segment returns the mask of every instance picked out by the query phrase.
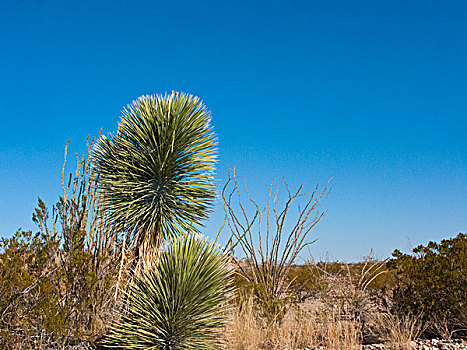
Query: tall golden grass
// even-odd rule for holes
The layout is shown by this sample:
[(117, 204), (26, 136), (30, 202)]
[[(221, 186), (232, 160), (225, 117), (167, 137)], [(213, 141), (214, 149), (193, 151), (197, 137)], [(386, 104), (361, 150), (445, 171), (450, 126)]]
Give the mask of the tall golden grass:
[(269, 323), (255, 316), (253, 301), (250, 299), (237, 309), (233, 316), (233, 320), (226, 334), (226, 349), (233, 350), (249, 350), (308, 349), (360, 349), (362, 345), (360, 330), (360, 326), (356, 321), (343, 319), (338, 311), (328, 312), (323, 310), (305, 312), (298, 309), (291, 309), (287, 315), (281, 323)]
[[(322, 307), (309, 311), (303, 311), (301, 306), (297, 306), (291, 309), (281, 323), (272, 323), (259, 317), (255, 310), (253, 299), (249, 299), (238, 306), (232, 316), (232, 321), (226, 331), (224, 350), (292, 350), (321, 349), (354, 350), (363, 348), (362, 324), (359, 320), (345, 317), (344, 312), (338, 306), (331, 308), (326, 307), (320, 301), (316, 303)], [(392, 349), (407, 350), (413, 347), (414, 342), (423, 331), (420, 317), (408, 315), (403, 317), (396, 316), (386, 311), (382, 310), (375, 313), (371, 327), (378, 342), (386, 344)]]

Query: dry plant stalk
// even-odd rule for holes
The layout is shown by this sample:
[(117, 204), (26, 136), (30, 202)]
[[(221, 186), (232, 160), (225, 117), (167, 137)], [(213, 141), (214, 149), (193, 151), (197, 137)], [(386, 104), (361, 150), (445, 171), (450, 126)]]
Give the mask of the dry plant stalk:
[(440, 336), (441, 334), (442, 339), (446, 340), (451, 341), (454, 335), (454, 334), (467, 331), (465, 328), (453, 329), (450, 326), (450, 321), (446, 315), (442, 316), (444, 317), (433, 317), (433, 319), (428, 323), (427, 328), (431, 328), (435, 330)]
[(413, 348), (411, 342), (419, 338), (419, 337), (426, 329), (423, 323), (422, 314), (415, 315), (411, 314), (400, 315), (394, 314), (388, 310), (385, 312), (381, 312), (377, 314), (377, 331), (379, 336), (385, 341), (390, 344), (393, 349), (404, 350), (408, 350)]
[(351, 318), (353, 321), (366, 323), (371, 316), (377, 310), (377, 306), (373, 301), (368, 290), (370, 284), (380, 276), (388, 272), (385, 267), (388, 259), (374, 262), (372, 259), (373, 250), (372, 249), (364, 261), (362, 269), (356, 273), (352, 273), (348, 263), (342, 263), (342, 269), (337, 272), (328, 272), (329, 262), (325, 262), (323, 267), (311, 262), (306, 262), (306, 265), (310, 271), (318, 276), (318, 279), (325, 282), (325, 287), (320, 296), (322, 301), (329, 306), (338, 305), (343, 317)]
[(121, 271), (126, 267), (120, 257), (124, 252), (122, 238), (118, 236), (113, 227), (102, 219), (102, 201), (98, 191), (98, 184), (91, 163), (91, 152), (94, 140), (86, 139), (87, 149), (87, 157), (76, 154), (76, 170), (65, 181), (65, 171), (69, 141), (65, 148), (65, 155), (61, 173), (62, 193), (57, 203), (52, 208), (52, 215), (49, 219), (49, 211), (41, 199), (33, 217), (34, 222), (39, 226), (41, 234), (48, 246), (48, 261), (41, 276), (28, 287), (22, 291), (17, 305), (25, 305), (26, 309), (35, 308), (43, 297), (40, 292), (42, 283), (49, 279), (54, 296), (48, 295), (58, 306), (54, 316), (45, 316), (45, 323), (48, 317), (59, 317), (58, 328), (50, 333), (39, 320), (31, 320), (34, 329), (20, 331), (31, 335), (31, 339), (24, 339), (23, 346), (28, 347), (29, 341), (34, 342), (36, 348), (41, 348), (36, 342), (47, 344), (41, 347), (64, 346), (71, 341), (93, 340), (103, 335), (106, 328), (106, 317), (111, 315), (115, 301), (112, 296), (117, 283), (117, 272), (121, 262)]
[[(244, 185), (248, 202), (253, 205), (255, 209), (253, 215), (248, 215), (242, 199), (242, 192), (239, 187), (234, 169), (222, 191), (225, 214), (225, 220), (232, 234), (226, 246), (232, 249), (239, 245), (247, 259), (243, 261), (233, 258), (237, 265), (242, 276), (249, 282), (256, 286), (258, 297), (267, 303), (279, 301), (287, 289), (286, 279), (288, 270), (299, 254), (307, 245), (313, 243), (306, 240), (307, 236), (315, 225), (324, 217), (325, 213), (321, 209), (322, 202), (326, 199), (329, 193), (328, 186), (330, 179), (324, 189), (320, 193), (318, 183), (311, 193), (303, 191), (303, 184), (296, 191), (292, 192), (284, 178), (287, 198), (283, 209), (279, 209), (278, 199), (279, 191), (279, 183), (274, 193), (275, 180), (271, 181), (267, 204), (261, 209), (257, 202), (252, 199), (245, 181)], [(291, 227), (287, 221), (292, 210), (296, 205), (298, 211), (294, 223)], [(306, 199), (303, 207), (299, 205), (301, 197)], [(276, 306), (272, 306), (273, 312), (277, 311)]]

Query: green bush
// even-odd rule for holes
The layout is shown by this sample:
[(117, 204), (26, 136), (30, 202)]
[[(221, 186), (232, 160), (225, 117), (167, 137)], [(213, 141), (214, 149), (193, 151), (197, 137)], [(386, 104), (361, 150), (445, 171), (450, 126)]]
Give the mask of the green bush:
[[(11, 349), (20, 344), (22, 340), (39, 335), (37, 329), (46, 334), (60, 329), (59, 333), (63, 333), (61, 325), (64, 321), (64, 313), (60, 312), (57, 299), (45, 296), (55, 294), (55, 287), (51, 279), (45, 277), (44, 271), (49, 270), (50, 260), (54, 247), (58, 242), (52, 241), (40, 235), (33, 235), (31, 231), (24, 232), (19, 230), (10, 238), (2, 238), (0, 242), (0, 248), (2, 252), (0, 256), (0, 312), (2, 316), (0, 323), (0, 346), (7, 349)], [(26, 349), (29, 345), (27, 340), (22, 344)]]
[(88, 146), (88, 158), (78, 159), (77, 169), (66, 184), (62, 170), (63, 193), (50, 212), (40, 199), (32, 219), (40, 229), (37, 233), (19, 231), (10, 238), (0, 238), (0, 349), (47, 349), (67, 346), (81, 342), (92, 342), (104, 335), (107, 330), (106, 322), (112, 317), (112, 310), (116, 297), (115, 293), (118, 275), (123, 280), (127, 270), (120, 257), (122, 241), (115, 236), (111, 227), (101, 220), (99, 213), (100, 202), (94, 177), (91, 171), (89, 158), (92, 142)]
[(183, 235), (169, 242), (165, 250), (161, 252), (159, 258), (151, 268), (142, 271), (139, 277), (126, 293), (126, 303), (120, 319), (112, 328), (110, 333), (104, 342), (107, 347), (134, 349), (213, 349), (220, 345), (228, 311), (228, 303), (232, 295), (232, 271), (230, 259), (213, 244), (208, 243), (197, 235)]
[(30, 231), (18, 231), (13, 237), (0, 239), (0, 315), (0, 348), (9, 349), (37, 349), (68, 345), (83, 341), (90, 342), (102, 336), (107, 330), (103, 319), (111, 314), (118, 262), (104, 252), (97, 255), (76, 245), (70, 249), (65, 248), (60, 237), (42, 233), (34, 234)]
[(441, 241), (441, 243), (429, 242), (427, 246), (420, 245), (413, 250), (414, 255), (404, 254), (397, 250), (392, 253), (394, 257), (388, 265), (396, 270), (397, 278), (397, 284), (394, 293), (394, 307), (398, 312), (403, 313), (423, 314), (424, 320), (429, 332), (444, 336), (449, 336), (458, 331), (467, 328), (467, 235), (459, 233), (457, 237)]

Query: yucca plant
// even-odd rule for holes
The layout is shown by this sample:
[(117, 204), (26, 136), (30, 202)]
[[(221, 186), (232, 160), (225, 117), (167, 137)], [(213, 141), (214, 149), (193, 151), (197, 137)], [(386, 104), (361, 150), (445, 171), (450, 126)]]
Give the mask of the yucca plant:
[(163, 240), (183, 232), (197, 232), (197, 228), (210, 212), (214, 195), (213, 173), (217, 154), (215, 135), (210, 124), (211, 114), (197, 96), (173, 92), (169, 94), (152, 96), (142, 96), (125, 108), (116, 134), (100, 138), (93, 155), (100, 182), (104, 202), (108, 215), (107, 219), (115, 225), (120, 232), (127, 232), (126, 240), (133, 246), (137, 247), (136, 258), (148, 262)]
[(212, 349), (220, 346), (229, 309), (228, 303), (232, 295), (232, 268), (228, 256), (213, 243), (209, 243), (199, 235), (187, 234), (169, 241), (153, 266), (143, 271), (126, 293), (127, 307), (122, 312), (120, 320), (113, 326), (104, 343), (109, 347), (131, 349)]

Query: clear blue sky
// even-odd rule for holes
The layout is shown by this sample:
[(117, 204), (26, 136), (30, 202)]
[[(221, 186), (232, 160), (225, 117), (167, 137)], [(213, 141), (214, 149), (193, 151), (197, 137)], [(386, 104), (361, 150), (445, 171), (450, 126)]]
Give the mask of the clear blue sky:
[[(0, 14), (0, 235), (9, 236), (19, 228), (37, 230), (30, 218), (39, 195), (50, 207), (58, 198), (64, 145), (71, 138), (70, 152), (82, 152), (86, 136), (115, 131), (122, 107), (141, 95), (177, 90), (199, 95), (212, 111), (215, 130), (218, 135), (220, 156), (217, 175), (222, 185), (230, 167), (236, 166), (238, 175), (246, 178), (254, 195), (263, 199), (271, 178), (284, 176), (293, 186), (303, 183), (307, 189), (333, 176), (332, 193), (327, 202), (328, 214), (310, 238), (319, 238), (312, 249), (317, 258), (328, 252), (338, 260), (357, 260), (374, 248), (377, 257), (387, 257), (392, 250), (452, 236), (467, 231), (467, 3), (463, 1), (175, 1), (92, 1), (66, 2), (43, 0), (39, 1), (2, 1)], [(223, 209), (219, 204), (204, 232), (213, 236), (220, 225)]]

